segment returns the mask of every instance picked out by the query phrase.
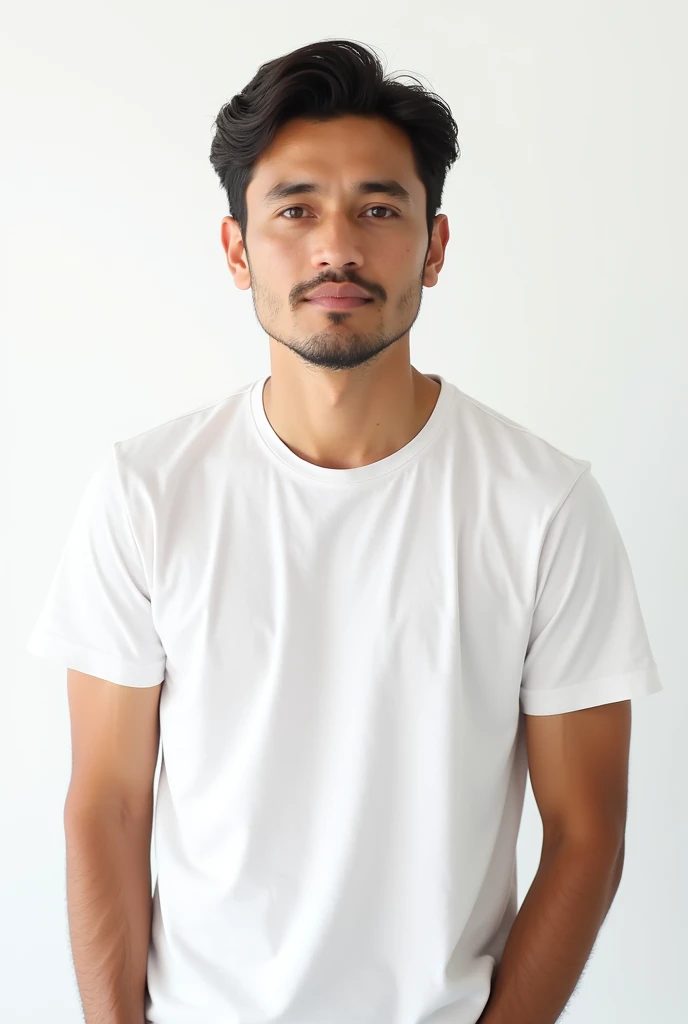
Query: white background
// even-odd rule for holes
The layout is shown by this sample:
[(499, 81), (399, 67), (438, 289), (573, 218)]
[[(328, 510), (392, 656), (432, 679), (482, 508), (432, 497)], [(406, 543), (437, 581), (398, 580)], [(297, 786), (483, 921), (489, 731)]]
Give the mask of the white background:
[[(85, 483), (109, 444), (214, 400), (269, 370), (268, 341), (254, 315), (250, 292), (235, 288), (220, 245), (220, 223), (228, 204), (208, 160), (214, 116), (266, 61), (316, 39), (347, 37), (374, 47), (389, 73), (410, 72), (449, 103), (459, 127), (460, 158), (448, 175), (443, 206), (452, 233), (438, 286), (424, 291), (422, 311), (411, 333), (412, 362), (423, 373), (436, 373), (578, 458), (588, 459), (612, 507), (629, 553), (664, 693), (634, 701), (626, 861), (622, 884), (565, 1015), (569, 1024), (670, 1024), (684, 1018), (688, 907), (686, 634), (688, 621), (686, 535), (688, 416), (686, 409), (688, 86), (685, 59), (688, 17), (683, 3), (580, 0), (577, 4), (519, 3), (252, 4), (45, 0), (5, 8), (2, 19), (2, 255), (7, 372), (2, 439), (6, 461), (3, 533), (2, 700), (0, 747), (2, 785), (0, 1018), (10, 1024), (69, 1024), (82, 1018), (68, 939), (63, 811), (71, 764), (65, 670), (23, 649), (46, 593)], [(518, 852), (521, 902), (537, 868), (542, 829), (529, 783)]]

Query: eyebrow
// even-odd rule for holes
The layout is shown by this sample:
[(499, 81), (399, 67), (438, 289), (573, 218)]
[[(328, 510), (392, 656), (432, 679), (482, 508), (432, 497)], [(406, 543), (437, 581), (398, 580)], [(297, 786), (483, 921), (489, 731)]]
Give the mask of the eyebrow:
[[(410, 193), (395, 179), (384, 179), (379, 181), (371, 181), (367, 180), (354, 183), (349, 189), (350, 194), (385, 194), (397, 199), (407, 206), (413, 205)], [(264, 197), (265, 205), (271, 205), (290, 197), (305, 194), (322, 194), (323, 190), (319, 185), (311, 182), (298, 182), (280, 181), (267, 191)]]

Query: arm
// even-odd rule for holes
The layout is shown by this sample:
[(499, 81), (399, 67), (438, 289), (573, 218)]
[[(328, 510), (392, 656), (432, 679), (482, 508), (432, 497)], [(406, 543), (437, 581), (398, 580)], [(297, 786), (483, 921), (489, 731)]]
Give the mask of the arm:
[(538, 870), (509, 934), (501, 962), (496, 971), (489, 1000), (477, 1024), (555, 1024), (577, 983), (619, 885), (623, 860), (623, 854), (617, 860), (603, 843), (563, 841), (558, 848), (544, 846)]
[(118, 684), (69, 669), (68, 684), (72, 739), (72, 774), (64, 810), (67, 857), (67, 901), (72, 952), (86, 1024), (144, 1024), (145, 992), (152, 910), (150, 861), (154, 778), (159, 739), (158, 705), (162, 683), (152, 687), (135, 687)]
[(151, 890), (150, 847), (152, 818), (135, 820), (109, 811), (64, 810), (67, 859), (67, 898), (71, 948), (86, 1024), (144, 1024), (144, 997), (151, 922)]
[(500, 964), (496, 969), (490, 997), (477, 1024), (555, 1024), (576, 985), (620, 883), (624, 856), (631, 713), (630, 699), (559, 715), (525, 716), (529, 768), (533, 791), (543, 822), (543, 847), (539, 868), (509, 934)]

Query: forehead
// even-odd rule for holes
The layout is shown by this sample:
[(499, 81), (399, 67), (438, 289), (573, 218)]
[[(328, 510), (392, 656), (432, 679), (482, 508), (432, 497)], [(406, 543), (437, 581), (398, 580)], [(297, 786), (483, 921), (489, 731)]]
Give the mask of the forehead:
[(423, 201), (424, 188), (416, 172), (410, 139), (403, 130), (383, 119), (348, 116), (321, 122), (293, 119), (281, 127), (270, 145), (261, 155), (255, 166), (252, 179), (247, 189), (247, 200), (263, 205), (269, 192), (281, 183), (310, 181), (321, 184), (326, 191), (328, 182), (334, 180), (348, 184), (361, 181), (395, 181), (409, 194), (411, 204)]

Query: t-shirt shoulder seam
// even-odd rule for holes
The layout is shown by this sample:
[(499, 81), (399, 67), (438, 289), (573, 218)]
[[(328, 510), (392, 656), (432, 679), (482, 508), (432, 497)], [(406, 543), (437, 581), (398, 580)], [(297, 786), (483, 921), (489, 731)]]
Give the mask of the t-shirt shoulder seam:
[(254, 381), (249, 381), (228, 394), (169, 418), (134, 434), (114, 440), (113, 445), (118, 446), (145, 437), (146, 434), (181, 421), (187, 418), (222, 404), (249, 391), (253, 387)]
[(578, 458), (559, 448), (550, 441), (534, 432), (533, 430), (521, 424), (516, 423), (497, 411), (485, 405), (478, 400), (457, 388), (457, 392), (461, 399), (471, 404), (481, 411), (499, 421), (505, 426), (528, 434), (532, 437), (546, 445), (563, 456), (570, 461), (579, 465), (585, 468), (590, 468), (590, 461)]
[(568, 484), (561, 499), (555, 507), (546, 527), (545, 534), (548, 532), (554, 520), (578, 482), (585, 474), (590, 472), (590, 465), (585, 463), (578, 474)]
[(560, 499), (554, 506), (552, 511), (546, 522), (541, 534), (538, 553), (538, 557), (535, 563), (533, 576), (532, 591), (533, 596), (532, 607), (535, 608), (535, 600), (537, 592), (539, 569), (543, 552), (549, 533), (556, 518), (578, 481), (582, 478), (585, 473), (590, 472), (590, 463), (585, 463), (577, 475), (572, 480), (568, 482)]
[(126, 494), (122, 483), (120, 467), (117, 450), (117, 442), (114, 442), (111, 447), (111, 452), (114, 463), (114, 469), (119, 495), (133, 542), (136, 548), (141, 568), (146, 584), (149, 600), (152, 596), (151, 580), (148, 577), (147, 569), (141, 546), (135, 532), (126, 498)]

